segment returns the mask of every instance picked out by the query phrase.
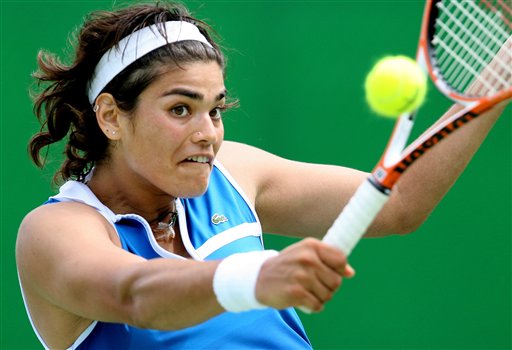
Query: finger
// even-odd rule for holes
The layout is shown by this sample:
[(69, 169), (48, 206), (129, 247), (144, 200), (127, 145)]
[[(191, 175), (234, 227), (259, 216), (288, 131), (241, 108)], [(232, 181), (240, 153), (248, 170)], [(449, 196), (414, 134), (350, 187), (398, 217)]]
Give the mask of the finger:
[(301, 289), (299, 288), (294, 296), (292, 305), (302, 310), (307, 313), (317, 312), (321, 312), (324, 308), (324, 303), (319, 300), (314, 294), (310, 292), (306, 289)]
[(339, 272), (344, 277), (350, 278), (355, 275), (355, 271), (348, 263), (346, 256), (338, 249), (326, 244), (322, 246), (319, 252), (319, 256), (325, 264), (329, 266), (333, 269)]
[(313, 291), (318, 291), (318, 295), (324, 299), (323, 295), (325, 294), (321, 287), (327, 288), (327, 292), (333, 293), (341, 286), (342, 282), (342, 272), (335, 270), (328, 266), (321, 263), (314, 271), (315, 277), (319, 284)]
[(320, 242), (318, 243), (320, 244), (316, 247), (319, 258), (321, 259), (323, 263), (339, 273), (344, 271), (347, 264), (347, 259), (343, 252), (336, 248), (330, 245)]
[(301, 255), (300, 260), (302, 266), (307, 273), (299, 276), (304, 278), (300, 281), (318, 298), (323, 302), (330, 299), (334, 291), (338, 289), (341, 284), (342, 274), (345, 270), (346, 262), (344, 255), (338, 250), (317, 240), (303, 241), (309, 248), (306, 253)]
[(333, 292), (328, 289), (320, 283), (319, 283), (309, 290), (304, 290), (304, 293), (300, 299), (300, 303), (294, 306), (298, 307), (302, 311), (309, 314), (313, 312), (320, 312), (324, 310), (325, 304), (333, 297)]
[(356, 272), (351, 265), (347, 264), (345, 267), (345, 271), (344, 269), (342, 276), (346, 278), (351, 278), (355, 276)]
[(342, 283), (342, 276), (337, 272), (324, 265), (320, 264), (316, 268), (305, 271), (304, 279), (300, 281), (303, 285), (319, 302), (323, 304), (332, 299), (334, 293), (338, 290)]

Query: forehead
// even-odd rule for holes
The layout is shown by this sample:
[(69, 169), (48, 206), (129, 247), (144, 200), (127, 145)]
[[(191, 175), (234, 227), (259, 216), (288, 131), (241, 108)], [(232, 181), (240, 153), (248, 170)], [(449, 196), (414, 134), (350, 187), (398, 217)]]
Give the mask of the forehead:
[(187, 88), (202, 93), (207, 97), (210, 93), (216, 95), (221, 91), (225, 90), (223, 70), (217, 63), (213, 61), (208, 62), (198, 62), (183, 64), (179, 66), (165, 67), (161, 68), (160, 72), (157, 77), (145, 90), (141, 95), (154, 94), (161, 94), (170, 89), (178, 87)]

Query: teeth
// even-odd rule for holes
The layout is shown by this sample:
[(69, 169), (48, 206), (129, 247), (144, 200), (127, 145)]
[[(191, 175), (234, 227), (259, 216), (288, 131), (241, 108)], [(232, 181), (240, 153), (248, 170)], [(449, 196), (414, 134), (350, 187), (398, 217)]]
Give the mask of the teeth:
[(204, 163), (208, 163), (208, 157), (204, 156), (195, 156), (187, 158), (187, 160), (190, 160), (195, 162)]

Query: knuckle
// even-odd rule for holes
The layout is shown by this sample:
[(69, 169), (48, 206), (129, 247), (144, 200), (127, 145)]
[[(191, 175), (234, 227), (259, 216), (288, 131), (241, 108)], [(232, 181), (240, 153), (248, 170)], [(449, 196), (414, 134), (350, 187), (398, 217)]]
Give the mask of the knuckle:
[(302, 240), (303, 245), (309, 248), (310, 249), (316, 249), (321, 242), (318, 239), (310, 237), (308, 237)]
[(309, 252), (304, 252), (298, 256), (298, 262), (303, 266), (307, 267), (315, 265), (316, 260), (314, 256), (314, 255)]
[(347, 260), (343, 257), (339, 257), (341, 258), (337, 259), (333, 267), (337, 272), (341, 274), (344, 271), (347, 264)]
[(290, 300), (299, 303), (307, 297), (307, 294), (305, 290), (301, 287), (297, 285), (292, 285), (287, 288), (287, 292), (286, 293)]
[(336, 251), (334, 255), (333, 253), (333, 262), (339, 267), (341, 267), (347, 264), (347, 259), (345, 255), (340, 251)]
[(294, 271), (293, 276), (292, 278), (294, 282), (298, 283), (300, 285), (304, 285), (309, 282), (310, 276), (305, 270), (301, 269), (298, 269)]
[(318, 265), (319, 259), (315, 251), (311, 250), (304, 250), (297, 254), (296, 260), (297, 258), (297, 263), (303, 267), (310, 267)]
[(303, 243), (309, 246), (309, 245), (313, 245), (317, 240), (315, 238), (309, 237), (307, 237), (302, 240)]

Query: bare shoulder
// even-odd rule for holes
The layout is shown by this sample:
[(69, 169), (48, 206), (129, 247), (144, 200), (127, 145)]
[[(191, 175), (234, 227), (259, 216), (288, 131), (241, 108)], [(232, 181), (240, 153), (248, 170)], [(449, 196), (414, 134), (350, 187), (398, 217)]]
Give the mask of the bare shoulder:
[[(44, 266), (45, 258), (53, 256), (50, 252), (74, 252), (71, 248), (79, 245), (86, 240), (91, 241), (106, 242), (115, 245), (119, 243), (115, 230), (97, 210), (83, 203), (71, 202), (61, 202), (39, 206), (26, 215), (19, 228), (16, 245), (16, 258), (21, 275), (36, 273), (37, 266)], [(38, 263), (34, 263), (33, 259), (37, 259)]]
[(78, 202), (67, 201), (63, 202), (58, 202), (42, 205), (34, 209), (26, 215), (22, 222), (22, 225), (29, 225), (35, 221), (45, 221), (59, 218), (61, 215), (82, 216), (87, 219), (101, 216), (97, 210), (88, 205)]
[(18, 234), (18, 240), (22, 241), (28, 238), (32, 239), (49, 238), (60, 236), (59, 239), (65, 238), (65, 232), (80, 231), (87, 227), (93, 227), (95, 232), (99, 235), (109, 236), (111, 226), (101, 214), (95, 209), (85, 204), (77, 202), (58, 202), (39, 206), (27, 214), (21, 223)]

